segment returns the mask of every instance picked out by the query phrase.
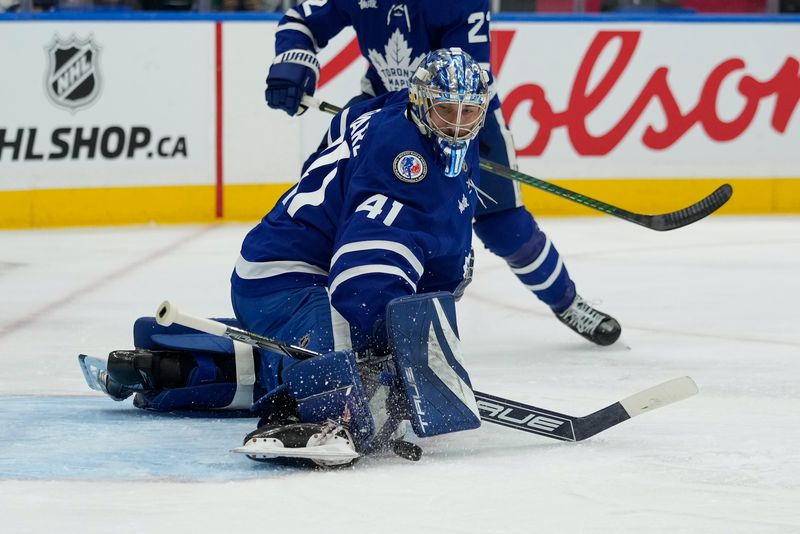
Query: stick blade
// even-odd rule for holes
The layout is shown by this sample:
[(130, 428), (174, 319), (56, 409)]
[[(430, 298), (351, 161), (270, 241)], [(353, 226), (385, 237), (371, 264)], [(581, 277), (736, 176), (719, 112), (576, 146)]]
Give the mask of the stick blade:
[(674, 212), (658, 215), (650, 216), (648, 221), (644, 225), (654, 230), (661, 231), (667, 231), (683, 227), (698, 221), (717, 211), (721, 207), (730, 199), (733, 193), (733, 189), (731, 185), (727, 184), (723, 184), (708, 196), (694, 204), (686, 208)]
[(637, 393), (619, 401), (619, 402), (631, 418), (644, 413), (683, 400), (696, 394), (700, 391), (692, 378), (685, 376), (670, 380)]

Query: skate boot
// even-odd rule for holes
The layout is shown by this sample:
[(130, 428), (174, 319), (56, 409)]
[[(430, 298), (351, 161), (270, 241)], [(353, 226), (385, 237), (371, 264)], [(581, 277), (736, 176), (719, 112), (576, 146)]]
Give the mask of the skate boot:
[(233, 452), (246, 454), (248, 458), (258, 461), (270, 461), (286, 465), (306, 466), (328, 468), (337, 468), (348, 467), (355, 463), (360, 455), (356, 452), (354, 442), (350, 433), (344, 426), (332, 421), (324, 423), (302, 423), (270, 424), (260, 427), (246, 436), (242, 446), (234, 449)]
[(194, 359), (190, 354), (177, 351), (153, 351), (142, 349), (118, 350), (110, 352), (108, 359), (107, 368), (109, 382), (113, 382), (131, 391), (145, 391), (181, 387), (185, 385), (190, 372), (196, 365)]
[(100, 384), (100, 389), (116, 401), (121, 401), (126, 399), (134, 393), (134, 390), (127, 387), (114, 380), (105, 370), (99, 370), (97, 374), (97, 378)]
[(85, 379), (89, 387), (94, 390), (103, 392), (116, 401), (120, 401), (124, 400), (133, 394), (134, 390), (121, 384), (108, 375), (107, 362), (108, 361), (98, 358), (82, 354), (79, 357), (79, 363)]
[(603, 346), (611, 345), (618, 339), (621, 333), (621, 327), (616, 319), (594, 308), (581, 298), (579, 294), (567, 309), (556, 315), (559, 320), (581, 336), (594, 343)]
[(106, 361), (86, 355), (79, 355), (79, 362), (87, 382), (90, 388), (104, 392), (116, 401), (125, 400), (134, 393), (181, 386), (185, 384), (189, 373), (196, 365), (193, 358), (188, 354), (175, 351), (152, 351), (141, 349), (112, 351)]

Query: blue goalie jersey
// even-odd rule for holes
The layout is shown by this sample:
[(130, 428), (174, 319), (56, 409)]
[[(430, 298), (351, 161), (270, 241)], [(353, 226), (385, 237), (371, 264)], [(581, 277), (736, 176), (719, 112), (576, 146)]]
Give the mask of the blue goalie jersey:
[(477, 201), (475, 187), (479, 187), (479, 164), (477, 142), (471, 145), (461, 174), (455, 177), (445, 177), (437, 163), (431, 141), (423, 136), (407, 114), (408, 93), (405, 89), (348, 107), (333, 119), (322, 146), (305, 162), (301, 179), (246, 236), (232, 278), (233, 291), (245, 297), (260, 297), (276, 291), (313, 285), (327, 287), (332, 305), (349, 324), (355, 348), (371, 336), (375, 325), (384, 316), (386, 304), (393, 298), (417, 293), (456, 290), (471, 266), (471, 223)]
[[(490, 13), (488, 0), (462, 0), (448, 3), (446, 7), (433, 0), (406, 0), (402, 2), (383, 0), (307, 0), (286, 13), (279, 23), (276, 35), (275, 55), (292, 50), (304, 50), (316, 53), (345, 27), (352, 26), (356, 33), (361, 53), (370, 65), (362, 83), (362, 91), (373, 96), (406, 88), (417, 67), (428, 52), (441, 48), (460, 47), (477, 61), (485, 71), (490, 72), (490, 55), (489, 26)], [(490, 111), (499, 106), (499, 100), (494, 96), (490, 104)], [(494, 84), (490, 81), (489, 94), (495, 96)]]

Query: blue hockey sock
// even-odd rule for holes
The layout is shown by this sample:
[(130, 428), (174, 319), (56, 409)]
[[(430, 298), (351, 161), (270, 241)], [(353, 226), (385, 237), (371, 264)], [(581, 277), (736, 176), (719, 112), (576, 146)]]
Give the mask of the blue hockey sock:
[(575, 286), (557, 250), (545, 233), (541, 231), (531, 215), (526, 209), (521, 207), (491, 214), (477, 218), (474, 225), (475, 232), (491, 252), (504, 258), (511, 269), (523, 284), (556, 313), (563, 311), (570, 305), (576, 295)]

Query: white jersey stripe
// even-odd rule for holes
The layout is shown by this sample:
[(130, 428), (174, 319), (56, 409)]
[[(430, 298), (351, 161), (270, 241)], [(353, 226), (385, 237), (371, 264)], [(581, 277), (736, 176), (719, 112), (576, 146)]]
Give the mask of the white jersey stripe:
[(349, 111), (350, 108), (345, 108), (341, 113), (339, 120), (339, 134), (335, 140), (332, 139), (331, 127), (329, 127), (327, 134), (327, 141), (328, 147), (338, 144), (343, 142), (346, 131), (346, 124)]
[(307, 26), (303, 24), (296, 22), (287, 22), (282, 24), (277, 28), (276, 33), (286, 30), (295, 31), (302, 33), (308, 37), (311, 41), (314, 48), (314, 53), (319, 52), (319, 47), (317, 42), (314, 36)]
[[(334, 167), (323, 180), (321, 188), (315, 191), (298, 194), (300, 183), (296, 184), (292, 189), (290, 193), (283, 198), (282, 203), (285, 206), (290, 200), (292, 203), (287, 210), (292, 217), (299, 208), (305, 205), (319, 205), (318, 199), (324, 200), (325, 190), (330, 182), (336, 175), (337, 167)], [(313, 162), (300, 179), (301, 181), (305, 178), (313, 171), (320, 167), (334, 163), (336, 164), (343, 159), (350, 158), (350, 153), (349, 146), (343, 142), (343, 136), (340, 136), (333, 145), (329, 146), (330, 152), (323, 155)], [(295, 201), (295, 195), (301, 198)]]
[(511, 271), (519, 276), (527, 274), (532, 272), (539, 268), (544, 262), (546, 260), (552, 246), (549, 236), (546, 236), (546, 241), (542, 250), (535, 260), (526, 266), (518, 268), (512, 268)]
[(331, 259), (331, 270), (336, 261), (343, 255), (352, 252), (374, 250), (384, 250), (395, 253), (403, 257), (417, 273), (418, 277), (421, 277), (424, 271), (423, 265), (408, 247), (400, 243), (383, 240), (370, 240), (366, 241), (352, 242), (340, 247)]
[(525, 285), (529, 290), (534, 291), (544, 290), (550, 287), (555, 281), (561, 272), (563, 268), (563, 259), (559, 256), (558, 262), (553, 272), (543, 283), (534, 285)]
[(331, 319), (331, 323), (334, 345), (333, 351), (352, 350), (352, 342), (350, 324), (330, 303), (330, 292), (327, 288)]
[[(326, 175), (318, 189), (314, 191), (309, 191), (295, 194), (287, 208), (287, 213), (293, 217), (298, 210), (306, 205), (319, 206), (324, 202), (327, 188), (331, 181), (336, 177), (339, 167), (335, 165), (330, 172)], [(332, 151), (319, 157), (307, 170), (303, 177), (304, 178), (313, 170), (325, 165), (332, 163), (337, 163), (342, 160), (350, 157), (350, 150), (347, 143), (342, 142)]]
[(250, 280), (268, 278), (289, 273), (302, 273), (315, 274), (328, 277), (328, 272), (314, 265), (299, 261), (282, 261), (250, 262), (239, 255), (235, 267), (235, 271), (240, 278)]
[(314, 170), (333, 163), (337, 163), (343, 159), (347, 159), (351, 156), (350, 152), (349, 145), (343, 141), (343, 136), (341, 136), (332, 144), (326, 148), (326, 152), (319, 156), (306, 170), (306, 171), (301, 178), (301, 180), (310, 174)]
[(296, 19), (304, 20), (305, 18), (302, 14), (295, 9), (294, 8), (290, 8), (285, 12), (285, 16)]
[(305, 206), (319, 206), (324, 202), (325, 198), (326, 190), (331, 181), (335, 178), (338, 168), (334, 167), (324, 178), (319, 189), (312, 191), (295, 194), (287, 209), (287, 213), (292, 218), (298, 210)]
[(348, 280), (358, 276), (374, 274), (387, 274), (396, 276), (401, 278), (410, 285), (412, 289), (416, 292), (416, 285), (401, 268), (393, 266), (374, 264), (370, 264), (351, 268), (342, 272), (334, 278), (329, 285), (329, 291), (332, 296), (337, 287)]

